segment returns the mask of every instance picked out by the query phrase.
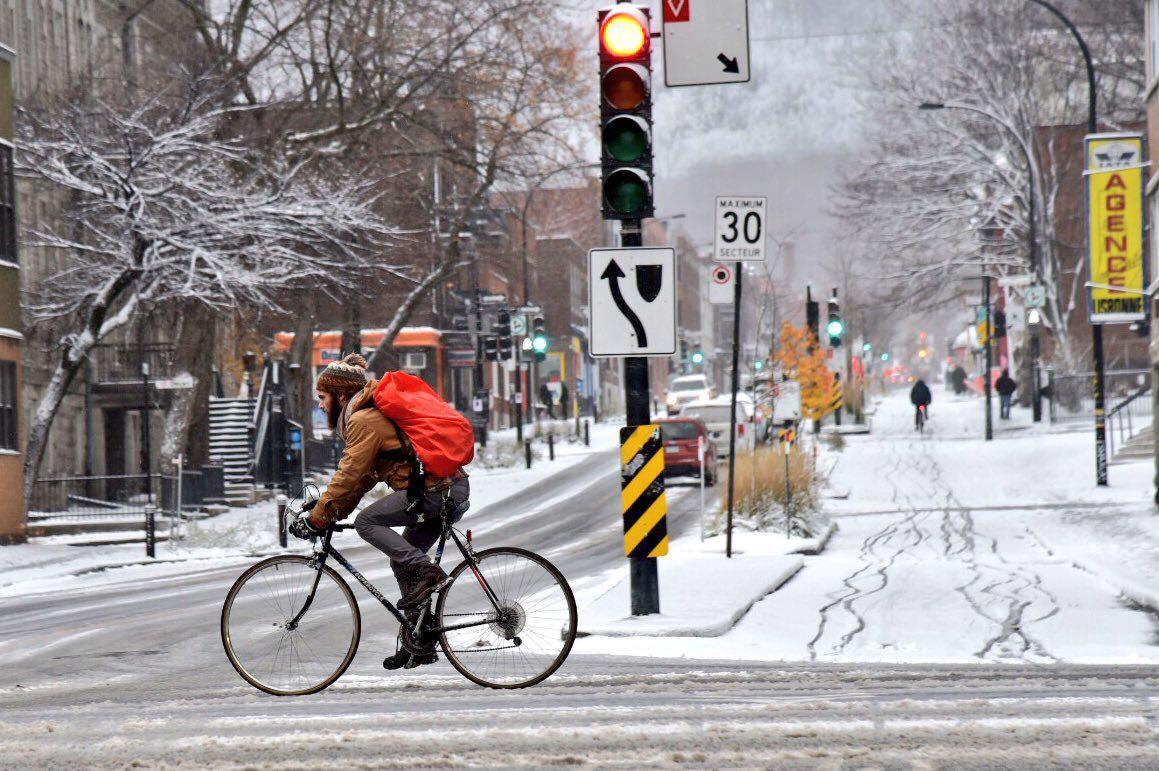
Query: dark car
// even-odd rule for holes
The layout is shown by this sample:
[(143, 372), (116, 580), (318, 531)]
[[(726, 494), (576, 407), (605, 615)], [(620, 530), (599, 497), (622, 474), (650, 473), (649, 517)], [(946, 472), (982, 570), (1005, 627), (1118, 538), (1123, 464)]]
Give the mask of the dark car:
[(704, 471), (706, 486), (713, 486), (716, 481), (715, 459), (716, 455), (716, 446), (707, 428), (701, 420), (694, 418), (667, 418), (652, 421), (661, 426), (665, 455), (665, 477), (690, 475), (699, 477), (701, 472), (698, 451), (698, 442), (704, 440), (706, 464)]

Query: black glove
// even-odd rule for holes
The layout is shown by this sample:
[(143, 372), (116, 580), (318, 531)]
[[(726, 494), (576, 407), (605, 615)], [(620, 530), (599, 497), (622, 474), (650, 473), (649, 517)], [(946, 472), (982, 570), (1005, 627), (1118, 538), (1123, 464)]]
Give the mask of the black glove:
[(294, 520), (288, 528), (288, 532), (298, 538), (305, 540), (311, 540), (320, 535), (323, 531), (313, 525), (308, 515), (303, 515)]

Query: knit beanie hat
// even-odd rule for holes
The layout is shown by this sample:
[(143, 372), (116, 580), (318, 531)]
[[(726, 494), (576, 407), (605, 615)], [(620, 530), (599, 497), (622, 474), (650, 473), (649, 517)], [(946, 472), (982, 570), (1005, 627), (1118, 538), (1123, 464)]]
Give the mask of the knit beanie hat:
[(319, 374), (316, 385), (318, 389), (341, 393), (346, 393), (358, 391), (365, 387), (367, 380), (366, 370), (367, 362), (359, 353), (350, 353), (341, 360), (330, 364)]

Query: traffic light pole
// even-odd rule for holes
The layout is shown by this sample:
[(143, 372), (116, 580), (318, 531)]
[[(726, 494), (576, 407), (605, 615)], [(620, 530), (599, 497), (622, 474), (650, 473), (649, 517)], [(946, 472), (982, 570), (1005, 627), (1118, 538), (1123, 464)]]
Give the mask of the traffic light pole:
[(726, 538), (726, 558), (732, 558), (732, 534), (734, 502), (734, 484), (736, 445), (736, 425), (737, 395), (739, 379), (739, 355), (742, 289), (744, 270), (744, 263), (737, 263), (736, 278), (734, 285), (734, 321), (732, 355), (730, 432), (729, 445), (729, 465), (727, 499)]
[(984, 367), (985, 421), (985, 441), (993, 440), (992, 402), (992, 384), (991, 379), (992, 357), (992, 335), (993, 327), (991, 321), (991, 315), (990, 276), (983, 274), (982, 279), (982, 288), (983, 302), (985, 310), (984, 325), (986, 332), (986, 339), (984, 349)]
[[(650, 389), (648, 361), (646, 357), (631, 356), (624, 359), (626, 422), (628, 427), (648, 424), (650, 420)], [(656, 558), (646, 558), (630, 557), (631, 612), (633, 616), (660, 613), (657, 564)], [(621, 247), (642, 247), (642, 220), (623, 220), (621, 228)]]

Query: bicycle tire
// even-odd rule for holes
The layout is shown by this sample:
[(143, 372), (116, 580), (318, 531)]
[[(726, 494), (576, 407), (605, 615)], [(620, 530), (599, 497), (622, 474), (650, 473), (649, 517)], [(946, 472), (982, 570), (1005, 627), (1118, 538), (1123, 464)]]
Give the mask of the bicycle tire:
[(220, 623), (221, 638), (228, 660), (241, 677), (251, 685), (266, 693), (280, 696), (305, 695), (321, 691), (337, 680), (348, 668), (356, 655), (361, 636), (361, 616), (357, 601), (347, 582), (329, 565), (322, 567), (323, 576), (333, 580), (335, 586), (346, 600), (351, 612), (352, 630), (351, 641), (346, 653), (333, 672), (316, 683), (300, 689), (278, 688), (263, 681), (250, 672), (234, 650), (233, 637), (230, 627), (234, 602), (238, 595), (251, 579), (279, 563), (292, 563), (308, 565), (313, 570), (311, 558), (294, 555), (282, 555), (263, 560), (248, 568), (232, 585), (223, 604)]
[[(449, 663), (461, 674), (469, 680), (481, 686), (496, 689), (512, 689), (529, 687), (541, 682), (554, 673), (564, 663), (572, 648), (577, 633), (578, 614), (573, 593), (565, 577), (552, 563), (531, 551), (514, 547), (497, 547), (474, 553), (474, 564), (465, 560), (454, 568), (445, 587), (440, 591), (435, 610), (435, 618), (439, 628), (455, 622), (457, 617), (446, 614), (448, 598), (455, 597), (454, 588), (459, 583), (459, 579), (477, 566), (481, 573), (486, 574), (485, 563), (490, 559), (507, 556), (531, 562), (538, 566), (556, 582), (566, 606), (566, 617), (560, 638), (562, 645), (557, 655), (540, 671), (526, 678), (509, 681), (490, 679), (476, 671), (471, 664), (463, 660), (463, 656), (470, 652), (451, 642), (446, 631), (440, 633), (441, 647)], [(488, 582), (497, 594), (503, 594), (503, 588), (488, 578)], [(477, 593), (480, 598), (484, 596), (479, 583), (480, 588)], [(500, 596), (500, 600), (512, 598)]]

